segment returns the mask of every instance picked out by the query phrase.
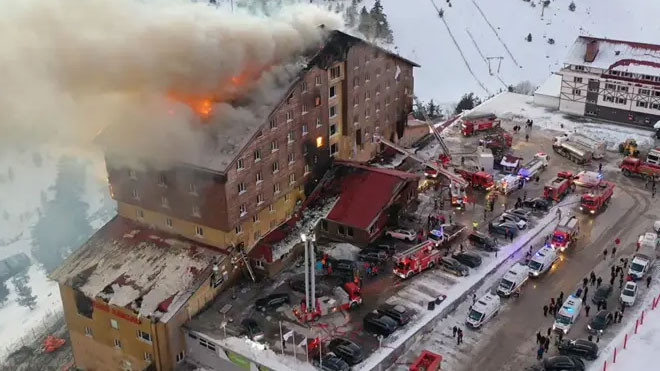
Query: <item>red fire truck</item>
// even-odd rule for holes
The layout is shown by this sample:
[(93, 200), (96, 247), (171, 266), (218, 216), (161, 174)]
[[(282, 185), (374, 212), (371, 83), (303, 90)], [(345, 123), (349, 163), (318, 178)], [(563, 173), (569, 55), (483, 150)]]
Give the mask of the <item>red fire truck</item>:
[(425, 350), (424, 349), (420, 355), (409, 367), (409, 371), (437, 371), (441, 369), (441, 363), (443, 359), (441, 355)]
[(571, 215), (567, 216), (563, 216), (558, 223), (553, 233), (551, 244), (552, 248), (558, 249), (563, 252), (572, 244), (574, 243), (576, 239), (579, 232), (579, 221), (575, 215)]
[(435, 242), (431, 240), (428, 240), (405, 251), (394, 255), (394, 266), (393, 273), (398, 276), (404, 279), (408, 278), (415, 274), (419, 273), (426, 269), (431, 268), (438, 264), (441, 259), (442, 254), (439, 250), (435, 249)]
[(593, 188), (587, 193), (583, 194), (580, 205), (580, 210), (592, 214), (600, 211), (608, 204), (613, 194), (615, 184), (607, 181), (601, 181), (598, 185)]
[(638, 158), (631, 157), (627, 157), (622, 160), (620, 167), (624, 175), (628, 177), (635, 175), (641, 176), (647, 180), (650, 180), (655, 177), (656, 178), (660, 177), (660, 165), (657, 165), (645, 162)]
[(483, 146), (489, 149), (504, 149), (512, 147), (512, 136), (507, 132), (503, 130), (500, 130), (496, 133), (490, 134), (479, 140), (479, 145)]
[(308, 311), (304, 301), (300, 305), (293, 308), (293, 314), (302, 322), (314, 321), (323, 316), (340, 311), (353, 308), (362, 303), (362, 299), (359, 286), (353, 282), (346, 282), (342, 287), (338, 286), (334, 288), (332, 294), (316, 298), (316, 306), (315, 310), (310, 309)]
[(500, 121), (495, 114), (489, 113), (478, 113), (476, 114), (472, 114), (466, 115), (462, 117), (461, 131), (464, 136), (470, 136), (482, 131), (487, 131), (496, 128), (500, 127), (501, 122)]
[(544, 188), (544, 198), (551, 200), (559, 201), (566, 195), (570, 192), (574, 190), (573, 177), (572, 173), (567, 171), (557, 173), (557, 177), (550, 181)]
[(470, 184), (474, 188), (489, 190), (493, 188), (495, 184), (492, 175), (486, 172), (482, 171), (472, 171), (465, 169), (460, 168), (456, 168), (455, 171), (458, 174)]

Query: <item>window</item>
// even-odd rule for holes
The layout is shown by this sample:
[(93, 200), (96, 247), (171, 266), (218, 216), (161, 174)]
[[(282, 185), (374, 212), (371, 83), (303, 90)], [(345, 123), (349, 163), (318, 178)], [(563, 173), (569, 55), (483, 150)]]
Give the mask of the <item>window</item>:
[(386, 89), (389, 89), (391, 85), (391, 81), (389, 80), (387, 80), (386, 83)]
[(144, 355), (144, 360), (151, 362), (152, 360), (152, 354), (148, 352), (145, 352)]
[(354, 77), (353, 82), (353, 87), (355, 88), (359, 87), (359, 77), (355, 76), (357, 77)]
[(144, 213), (142, 209), (136, 209), (136, 214), (137, 218), (141, 219), (144, 218)]
[(198, 237), (203, 237), (204, 235), (204, 231), (202, 227), (200, 226), (195, 226), (195, 232)]
[(385, 101), (385, 105), (387, 106), (389, 105), (391, 100), (390, 96), (386, 96)]
[(199, 206), (195, 205), (193, 205), (192, 208), (192, 215), (198, 217), (202, 216), (201, 215)]
[(285, 194), (284, 199), (286, 201), (290, 200), (289, 199), (289, 194)]
[(582, 77), (574, 77), (574, 79), (573, 79), (575, 83), (582, 83), (583, 79)]
[(364, 92), (365, 101), (371, 100), (370, 99), (370, 90), (369, 92), (368, 90)]
[(308, 105), (305, 103), (303, 103), (302, 106), (302, 113), (303, 115), (307, 113), (308, 113)]
[(316, 96), (315, 99), (315, 106), (317, 107), (321, 105), (321, 98), (320, 96)]
[(365, 78), (365, 82), (371, 81), (370, 80), (370, 76), (369, 72), (366, 72), (365, 75), (364, 80)]
[(269, 212), (274, 212), (275, 210), (275, 208), (273, 204), (270, 204), (268, 208)]
[(272, 118), (274, 119), (271, 119), (269, 123), (270, 127), (270, 129), (275, 129), (277, 127), (277, 123), (276, 118)]
[(239, 207), (239, 216), (245, 216), (247, 213), (247, 208), (245, 204), (241, 204)]
[(128, 170), (129, 178), (133, 180), (137, 180), (137, 175), (135, 170), (131, 169)]
[(357, 94), (355, 94), (353, 98), (353, 103), (354, 107), (359, 105), (359, 98)]
[(614, 97), (609, 95), (604, 95), (603, 100), (607, 102), (612, 102), (613, 104), (614, 100)]
[(122, 348), (121, 347), (121, 343), (120, 339), (116, 339), (115, 337), (114, 342), (114, 347), (118, 349)]
[(287, 111), (286, 114), (286, 118), (287, 122), (292, 121), (293, 119), (293, 115), (292, 111)]
[(642, 101), (637, 101), (636, 104), (637, 107), (641, 107), (646, 108), (648, 107), (648, 102)]
[(273, 152), (278, 150), (279, 148), (278, 142), (275, 139), (273, 142), (272, 140), (270, 147)]
[(376, 77), (379, 77), (381, 73), (381, 69), (379, 68), (377, 68), (376, 71)]
[(295, 135), (293, 130), (290, 130), (287, 135), (287, 139), (288, 143), (293, 143), (295, 139)]
[(639, 94), (644, 95), (650, 95), (650, 90), (648, 89), (639, 89)]
[(329, 230), (328, 229), (328, 225), (327, 220), (323, 219), (321, 222), (321, 228), (325, 231)]
[(386, 63), (386, 71), (389, 71), (391, 67), (391, 65), (388, 61), (388, 63)]
[(330, 154), (332, 155), (336, 155), (334, 154), (338, 153), (338, 146), (335, 142), (335, 144), (332, 144), (330, 148)]
[(291, 101), (293, 97), (293, 92), (287, 97), (286, 102), (287, 104), (291, 104)]
[(335, 79), (340, 77), (341, 75), (341, 71), (340, 66), (335, 66), (337, 67), (332, 67), (330, 71), (331, 79)]
[(93, 330), (89, 327), (85, 327), (84, 330), (85, 336), (91, 337), (93, 336), (92, 331)]
[(322, 126), (321, 120), (320, 117), (317, 117), (316, 122), (316, 127), (318, 127)]
[(323, 146), (323, 138), (322, 136), (318, 136), (316, 139), (316, 144), (317, 148), (319, 148)]
[(152, 342), (152, 339), (150, 334), (146, 332), (142, 331), (138, 329), (137, 332), (137, 338), (140, 340), (150, 343)]
[(194, 183), (190, 183), (189, 186), (189, 193), (193, 195), (197, 195), (197, 188), (195, 184)]
[(166, 187), (167, 186), (167, 182), (166, 175), (162, 173), (160, 175), (159, 173), (159, 178), (158, 185), (162, 187)]
[(370, 108), (366, 108), (365, 111), (365, 119), (370, 117)]
[(256, 135), (256, 138), (260, 138), (263, 134), (262, 130), (259, 130)]
[(584, 66), (576, 65), (574, 67), (575, 70), (580, 71), (584, 71), (585, 69), (585, 67)]
[(379, 84), (376, 88), (376, 95), (379, 95), (381, 91), (381, 88)]
[(256, 215), (253, 215), (252, 219), (253, 223), (255, 223), (259, 222), (259, 218), (258, 214), (254, 214)]
[(135, 199), (139, 199), (139, 195), (138, 190), (134, 188), (132, 191), (132, 197)]
[(257, 197), (257, 204), (259, 205), (264, 203), (264, 199), (263, 194), (258, 194)]
[(254, 160), (256, 162), (261, 160), (261, 155), (259, 150), (255, 150), (253, 154)]
[(293, 173), (289, 175), (289, 183), (291, 184), (295, 183), (296, 179), (295, 181), (295, 173)]
[(214, 343), (209, 342), (202, 338), (199, 339), (199, 344), (204, 347), (214, 352), (216, 351), (216, 347)]
[(242, 227), (240, 224), (235, 227), (235, 232), (237, 235), (242, 233), (243, 232)]
[(161, 206), (164, 208), (170, 208), (169, 201), (166, 196), (161, 196)]
[(242, 182), (237, 185), (238, 187), (238, 193), (241, 194), (245, 192), (246, 192), (246, 187), (245, 183)]
[(618, 86), (617, 89), (619, 91), (626, 92), (628, 91), (628, 87), (626, 86)]
[(185, 354), (184, 351), (181, 351), (180, 353), (176, 355), (176, 362), (178, 363), (182, 362), (185, 358)]
[(341, 225), (338, 225), (337, 228), (338, 233), (342, 235), (345, 235), (345, 227)]
[(337, 107), (335, 106), (331, 106), (329, 109), (329, 115), (331, 118), (336, 116), (337, 114)]
[(379, 101), (377, 104), (376, 102), (375, 108), (376, 112), (379, 112), (380, 110), (380, 106), (381, 108)]
[(347, 234), (348, 236), (353, 237), (354, 235), (354, 231), (352, 227), (347, 227)]
[(572, 90), (573, 95), (580, 96), (581, 94), (581, 90), (579, 89), (573, 89), (573, 92)]
[(316, 76), (315, 79), (315, 85), (321, 85), (322, 82), (321, 77), (322, 76)]
[(354, 125), (358, 125), (359, 123), (359, 117), (358, 115), (354, 115), (353, 121)]
[(616, 89), (616, 85), (615, 84), (611, 84), (607, 83), (606, 85), (605, 83), (605, 88), (609, 90), (614, 90)]
[(304, 168), (304, 172), (305, 174), (309, 174), (310, 172), (310, 168), (309, 164), (305, 164)]
[(609, 74), (617, 76), (619, 75), (619, 71), (613, 71), (615, 70), (609, 72), (611, 73)]
[(304, 136), (308, 134), (308, 129), (306, 124), (305, 124), (301, 125), (301, 127), (302, 135)]
[(329, 90), (329, 97), (332, 98), (336, 96), (336, 90), (335, 86), (331, 86)]
[(278, 161), (274, 161), (276, 162), (273, 162), (272, 167), (272, 171), (273, 173), (277, 173), (279, 170), (279, 165)]
[(274, 187), (274, 194), (278, 194), (280, 191), (280, 185), (279, 183), (275, 183), (273, 187)]
[(173, 227), (173, 220), (170, 218), (166, 218), (166, 225), (171, 228)]
[(307, 90), (307, 85), (305, 81), (303, 81), (301, 85), (301, 90), (302, 92), (306, 92)]
[(288, 160), (289, 164), (291, 164), (295, 162), (295, 156), (293, 152), (292, 152), (288, 154)]
[(651, 108), (655, 109), (659, 109), (660, 111), (660, 104), (656, 103), (653, 103), (651, 106)]
[(621, 98), (616, 98), (616, 103), (621, 104), (625, 104), (627, 103), (627, 99)]
[(337, 126), (336, 124), (332, 124), (331, 126), (330, 124), (330, 136), (332, 136), (336, 134), (337, 132)]
[(244, 162), (242, 158), (239, 158), (237, 161), (236, 169), (239, 170), (245, 169), (244, 168)]
[(263, 175), (261, 171), (258, 171), (256, 174), (256, 180), (257, 184), (258, 184), (263, 181)]

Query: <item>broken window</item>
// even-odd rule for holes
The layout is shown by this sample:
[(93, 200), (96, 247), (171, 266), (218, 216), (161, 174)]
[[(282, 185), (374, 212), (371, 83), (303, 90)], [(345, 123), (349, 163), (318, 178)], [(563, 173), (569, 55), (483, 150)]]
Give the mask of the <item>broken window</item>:
[(78, 314), (79, 314), (91, 319), (94, 311), (93, 306), (92, 300), (86, 296), (79, 290), (74, 290), (74, 298)]

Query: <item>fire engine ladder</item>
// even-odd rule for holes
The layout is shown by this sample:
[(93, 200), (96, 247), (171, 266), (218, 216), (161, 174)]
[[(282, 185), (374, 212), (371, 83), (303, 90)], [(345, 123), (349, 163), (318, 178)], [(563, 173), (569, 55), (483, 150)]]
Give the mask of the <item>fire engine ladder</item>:
[(423, 249), (428, 247), (428, 243), (423, 243), (412, 247), (406, 250), (396, 254), (395, 257), (399, 259), (409, 258), (417, 252)]
[(425, 160), (409, 150), (391, 142), (379, 136), (373, 135), (376, 141), (384, 144), (417, 161), (424, 165), (436, 170), (439, 174), (444, 176), (449, 179), (453, 183), (455, 183), (462, 187), (465, 187), (469, 184), (463, 178), (456, 174), (455, 174), (439, 165), (435, 163)]

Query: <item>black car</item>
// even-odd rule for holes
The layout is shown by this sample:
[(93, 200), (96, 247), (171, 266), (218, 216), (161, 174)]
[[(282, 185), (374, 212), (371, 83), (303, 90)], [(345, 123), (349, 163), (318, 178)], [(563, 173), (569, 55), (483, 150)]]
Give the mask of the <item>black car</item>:
[(337, 356), (346, 362), (350, 365), (356, 365), (364, 360), (364, 353), (361, 347), (352, 341), (345, 338), (334, 338), (328, 345), (328, 349), (334, 353)]
[(252, 340), (259, 340), (263, 339), (264, 335), (263, 331), (255, 320), (250, 318), (246, 318), (241, 323), (241, 335), (247, 337)]
[[(293, 279), (289, 281), (289, 285), (292, 290), (305, 294), (305, 283), (304, 279)], [(321, 296), (325, 296), (328, 292), (327, 288), (321, 284), (317, 281), (315, 284), (315, 292), (316, 296), (320, 297)]]
[(613, 290), (612, 286), (608, 284), (604, 284), (597, 288), (592, 298), (592, 302), (597, 305), (600, 303), (601, 304), (606, 303)]
[(464, 265), (473, 268), (480, 266), (482, 262), (482, 258), (478, 255), (474, 253), (466, 252), (454, 254), (453, 253), (452, 257)]
[(458, 276), (465, 276), (469, 275), (469, 269), (464, 265), (457, 260), (453, 258), (449, 257), (443, 257), (438, 264), (440, 269)]
[(489, 251), (493, 251), (498, 249), (496, 241), (492, 238), (482, 233), (478, 232), (473, 232), (468, 236), (468, 240), (473, 246)]
[[(349, 371), (350, 367), (347, 362), (346, 362), (340, 358), (333, 354), (328, 354), (323, 357), (321, 363), (321, 371)], [(318, 365), (318, 361), (314, 361)]]
[(598, 356), (598, 351), (599, 349), (597, 344), (593, 342), (587, 340), (581, 339), (573, 340), (567, 339), (563, 339), (558, 348), (560, 354), (568, 356), (577, 356), (589, 360), (595, 360)]
[(561, 355), (559, 356), (549, 357), (544, 360), (543, 365), (545, 371), (584, 371), (585, 368), (584, 363), (580, 358), (573, 356), (567, 356)]
[(613, 314), (606, 310), (601, 310), (591, 319), (587, 327), (590, 333), (599, 335), (603, 333), (607, 327), (613, 320)]
[(396, 252), (396, 246), (392, 245), (384, 244), (379, 244), (375, 245), (371, 245), (370, 249), (376, 249), (378, 250), (383, 251), (389, 256), (393, 256)]
[(395, 305), (384, 303), (377, 308), (377, 312), (381, 314), (386, 315), (397, 321), (400, 327), (408, 323), (412, 317), (413, 314), (411, 310), (401, 305)]
[(364, 330), (368, 332), (376, 335), (380, 335), (386, 337), (392, 334), (399, 326), (396, 320), (386, 315), (381, 314), (377, 312), (371, 312), (366, 315), (363, 320), (363, 326)]
[(358, 257), (360, 261), (362, 261), (379, 264), (385, 261), (388, 257), (386, 252), (382, 250), (373, 248), (365, 248), (358, 253)]
[(346, 259), (339, 259), (335, 260), (329, 260), (332, 265), (333, 270), (343, 272), (349, 273), (353, 274), (357, 267), (354, 261)]
[[(264, 312), (276, 309), (285, 304), (290, 304), (290, 299), (288, 293), (280, 293), (278, 294), (272, 294), (262, 298), (256, 300), (255, 305), (255, 309), (259, 311)], [(304, 292), (304, 285), (303, 290)]]
[(523, 206), (529, 208), (536, 209), (534, 210), (548, 211), (551, 206), (551, 202), (545, 199), (541, 198), (534, 198), (532, 199), (523, 201)]
[(489, 223), (488, 228), (489, 232), (491, 233), (504, 235), (507, 231), (515, 237), (517, 234), (519, 228), (517, 224), (513, 222), (507, 221), (502, 221), (498, 222), (493, 222)]

